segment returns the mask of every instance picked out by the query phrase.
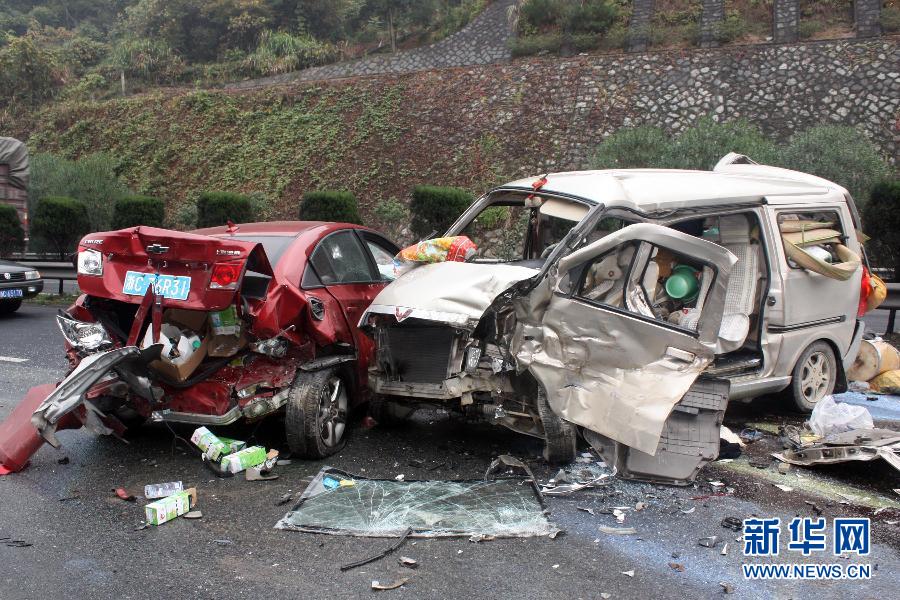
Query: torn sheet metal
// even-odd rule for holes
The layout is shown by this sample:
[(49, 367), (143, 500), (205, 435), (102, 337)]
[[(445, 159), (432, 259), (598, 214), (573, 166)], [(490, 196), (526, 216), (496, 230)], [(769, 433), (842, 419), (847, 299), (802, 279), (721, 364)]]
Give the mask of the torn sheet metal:
[(544, 513), (538, 495), (530, 482), (519, 478), (458, 481), (403, 481), (366, 479), (326, 466), (317, 475), (303, 493), (298, 504), (274, 526), (279, 529), (318, 533), (367, 537), (399, 537), (409, 528), (411, 537), (443, 537), (481, 535), (500, 537), (525, 537), (549, 535), (557, 530)]
[[(516, 315), (519, 325), (511, 345), (520, 369), (527, 368), (545, 387), (552, 410), (565, 419), (646, 454), (656, 453), (665, 422), (672, 410), (713, 358), (723, 311), (729, 273), (737, 259), (725, 248), (658, 225), (639, 224), (626, 227), (570, 255), (560, 262), (559, 275), (541, 282), (529, 296), (516, 302)], [(697, 329), (697, 336), (640, 319), (617, 309), (572, 299), (567, 288), (578, 277), (568, 272), (624, 243), (638, 239), (643, 247), (652, 242), (704, 261), (715, 267), (716, 277), (709, 287)]]
[[(99, 422), (103, 415), (85, 397), (86, 392), (110, 372), (115, 367), (125, 361), (138, 359), (142, 354), (141, 350), (133, 345), (87, 356), (80, 363), (55, 389), (34, 412), (31, 419), (32, 423), (46, 441), (57, 448), (61, 445), (55, 435), (56, 425), (62, 417), (76, 409), (79, 405), (84, 404), (87, 409), (87, 425), (94, 431), (105, 434), (112, 432)], [(159, 346), (153, 351), (158, 356)]]
[(869, 461), (881, 458), (900, 472), (900, 432), (883, 429), (865, 429), (863, 430), (854, 430), (826, 437), (823, 441), (804, 445), (799, 448), (772, 454), (775, 458), (783, 462), (800, 466), (824, 465), (857, 461)]

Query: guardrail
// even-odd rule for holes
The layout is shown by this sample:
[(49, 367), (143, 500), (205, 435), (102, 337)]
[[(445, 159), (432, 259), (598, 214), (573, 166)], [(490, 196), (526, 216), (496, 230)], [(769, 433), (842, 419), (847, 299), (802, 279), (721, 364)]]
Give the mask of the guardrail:
[(900, 309), (900, 283), (886, 283), (888, 293), (883, 303), (878, 308), (878, 310), (886, 310), (890, 311), (885, 335), (890, 334), (894, 332), (896, 315), (897, 310)]
[(55, 262), (36, 260), (26, 260), (16, 261), (21, 264), (33, 267), (40, 272), (42, 280), (58, 280), (58, 295), (64, 295), (64, 283), (67, 281), (77, 281), (77, 273), (71, 262)]

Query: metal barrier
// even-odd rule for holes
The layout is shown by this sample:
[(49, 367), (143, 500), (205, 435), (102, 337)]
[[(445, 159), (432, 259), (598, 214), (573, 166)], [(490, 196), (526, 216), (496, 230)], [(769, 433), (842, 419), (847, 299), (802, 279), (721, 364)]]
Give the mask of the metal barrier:
[(71, 262), (53, 262), (27, 259), (25, 260), (18, 260), (19, 264), (33, 267), (41, 273), (41, 277), (45, 282), (48, 280), (58, 280), (58, 295), (64, 295), (64, 283), (67, 281), (77, 281), (77, 273)]
[(887, 291), (887, 295), (884, 301), (878, 308), (878, 310), (886, 310), (890, 311), (885, 335), (889, 334), (894, 332), (896, 313), (900, 306), (900, 283), (886, 283)]

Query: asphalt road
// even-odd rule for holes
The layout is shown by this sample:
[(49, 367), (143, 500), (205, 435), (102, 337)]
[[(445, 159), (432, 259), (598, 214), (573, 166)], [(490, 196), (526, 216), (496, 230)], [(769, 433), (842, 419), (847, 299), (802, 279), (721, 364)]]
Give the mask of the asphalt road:
[[(786, 474), (750, 466), (780, 447), (771, 432), (782, 422), (800, 422), (769, 401), (730, 406), (727, 422), (736, 432), (747, 426), (762, 431), (764, 438), (749, 445), (741, 459), (709, 465), (692, 488), (673, 488), (624, 481), (550, 501), (551, 519), (565, 535), (472, 543), (464, 539), (413, 539), (393, 556), (343, 573), (338, 565), (376, 553), (393, 541), (307, 534), (272, 529), (287, 507), (274, 505), (284, 493), (300, 491), (323, 463), (300, 461), (278, 468), (279, 480), (251, 483), (240, 477), (218, 480), (164, 428), (145, 427), (127, 443), (78, 431), (61, 431), (62, 450), (42, 447), (24, 472), (0, 478), (0, 538), (10, 536), (33, 545), (11, 548), (0, 541), (0, 598), (219, 598), (349, 598), (379, 594), (389, 598), (601, 598), (720, 597), (727, 582), (736, 598), (894, 598), (900, 582), (900, 498), (891, 488), (900, 487), (900, 475), (880, 461), (817, 470), (793, 468)], [(508, 452), (527, 460), (542, 480), (555, 473), (541, 462), (537, 442), (499, 428), (459, 423), (435, 412), (397, 430), (356, 428), (345, 450), (328, 464), (367, 476), (391, 478), (402, 472), (408, 479), (479, 478), (495, 455)], [(828, 516), (871, 516), (874, 546), (869, 557), (835, 558), (828, 553), (809, 556), (784, 552), (777, 562), (869, 564), (876, 569), (870, 581), (769, 582), (743, 579), (740, 564), (766, 561), (743, 557), (737, 535), (719, 525), (724, 516), (815, 516), (808, 501)], [(30, 386), (57, 380), (65, 373), (60, 341), (53, 318), (56, 308), (26, 305), (18, 314), (0, 321), (0, 417), (5, 417)], [(174, 480), (198, 487), (202, 520), (180, 520), (140, 530), (143, 502), (122, 502), (111, 490), (120, 485), (139, 495), (144, 484)], [(613, 516), (598, 512), (616, 506), (634, 506), (637, 501), (648, 503), (643, 511), (627, 511), (626, 524), (638, 530), (634, 536), (601, 534), (598, 525), (619, 526)], [(859, 400), (881, 410), (879, 424), (898, 428), (897, 399)], [(372, 592), (371, 580), (389, 580), (409, 576), (407, 585), (394, 591)], [(278, 422), (255, 432), (256, 440), (276, 446), (280, 443)], [(729, 552), (698, 546), (698, 538), (715, 534), (729, 542)], [(413, 571), (397, 565), (399, 554), (418, 559), (420, 567)], [(709, 480), (722, 482), (733, 494), (702, 498), (722, 487), (710, 487)], [(771, 484), (791, 485), (793, 492), (783, 492)], [(412, 460), (424, 460), (424, 468), (409, 466)], [(253, 432), (237, 430), (233, 434), (247, 438)], [(595, 516), (576, 507), (595, 509)]]

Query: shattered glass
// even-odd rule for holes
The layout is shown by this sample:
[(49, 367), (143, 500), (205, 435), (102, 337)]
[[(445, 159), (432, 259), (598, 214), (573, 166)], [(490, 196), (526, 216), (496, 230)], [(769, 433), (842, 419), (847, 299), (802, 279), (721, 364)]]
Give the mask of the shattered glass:
[(507, 478), (492, 480), (443, 481), (409, 481), (379, 480), (360, 478), (326, 466), (317, 475), (304, 492), (295, 508), (276, 524), (275, 528), (308, 532), (371, 537), (397, 537), (411, 528), (413, 537), (436, 537), (480, 535), (499, 537), (523, 537), (547, 535), (557, 531), (544, 514), (540, 498), (532, 482), (522, 478)]

